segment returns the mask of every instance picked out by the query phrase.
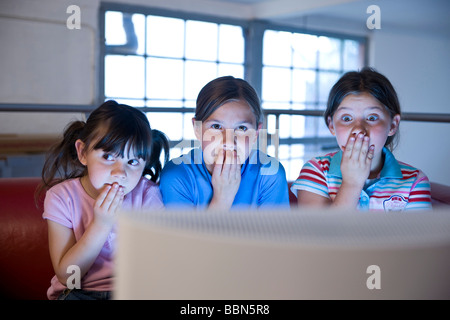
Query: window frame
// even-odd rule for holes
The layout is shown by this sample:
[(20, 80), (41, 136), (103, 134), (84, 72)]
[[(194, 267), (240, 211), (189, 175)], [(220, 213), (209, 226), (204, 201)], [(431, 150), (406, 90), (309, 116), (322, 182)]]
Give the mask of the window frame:
[[(363, 47), (363, 66), (368, 65), (368, 37), (358, 36), (342, 33), (321, 31), (262, 20), (245, 20), (201, 14), (176, 11), (137, 5), (128, 5), (116, 3), (102, 2), (99, 11), (99, 29), (100, 37), (99, 60), (99, 82), (98, 91), (99, 103), (105, 102), (105, 57), (107, 53), (105, 29), (105, 15), (107, 11), (116, 11), (133, 14), (151, 15), (189, 20), (209, 22), (219, 24), (228, 24), (242, 27), (244, 39), (244, 79), (254, 87), (262, 103), (263, 59), (263, 48), (264, 34), (266, 30), (280, 31), (312, 35), (318, 37), (323, 36), (342, 40), (351, 40), (358, 41)], [(260, 145), (265, 153), (269, 144), (274, 146), (274, 156), (279, 160), (279, 147), (283, 145), (290, 145), (297, 144), (321, 146), (325, 150), (333, 150), (337, 145), (334, 137), (323, 137), (317, 136), (297, 138), (290, 137), (286, 138), (280, 138), (277, 133), (271, 134), (266, 131), (265, 142)], [(263, 129), (267, 129), (267, 120), (269, 115), (275, 115), (276, 129), (279, 128), (280, 115), (295, 115), (321, 117), (324, 110), (307, 108), (302, 110), (280, 109), (263, 109), (264, 115)], [(146, 113), (157, 112), (194, 113), (195, 108), (181, 107), (135, 107)], [(197, 141), (183, 138), (179, 140), (170, 140), (170, 148), (183, 146), (181, 150), (183, 154), (185, 148), (191, 148), (199, 145)], [(339, 74), (345, 73), (342, 62)], [(316, 66), (314, 72), (323, 71)], [(141, 56), (145, 58), (149, 57), (146, 52)], [(313, 106), (317, 106), (320, 101), (315, 101)], [(341, 51), (340, 60), (344, 56)], [(289, 161), (289, 158), (282, 161)]]

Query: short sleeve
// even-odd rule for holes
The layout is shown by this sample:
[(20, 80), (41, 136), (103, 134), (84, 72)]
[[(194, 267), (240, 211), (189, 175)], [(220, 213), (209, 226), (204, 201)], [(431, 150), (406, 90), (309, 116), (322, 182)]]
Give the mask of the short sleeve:
[(427, 176), (423, 172), (419, 170), (419, 173), (416, 182), (412, 186), (410, 191), (408, 203), (405, 208), (405, 210), (426, 210), (432, 208), (431, 199), (431, 188), (429, 180)]
[(163, 202), (166, 208), (175, 207), (193, 207), (196, 205), (193, 196), (193, 186), (189, 186), (189, 182), (190, 180), (186, 171), (183, 167), (183, 164), (176, 164), (172, 162), (168, 162), (164, 168), (161, 174), (160, 181), (160, 188)]
[(146, 191), (145, 189), (142, 207), (145, 208), (154, 209), (156, 210), (165, 208), (164, 207), (164, 206), (161, 193), (159, 186), (151, 181), (148, 181), (147, 184)]
[(263, 179), (261, 179), (261, 190), (258, 201), (258, 208), (273, 207), (290, 207), (289, 198), (289, 193), (285, 170), (281, 163), (278, 163), (278, 170), (275, 174), (267, 175), (263, 175)]
[(64, 200), (58, 193), (54, 192), (54, 188), (47, 191), (44, 202), (44, 209), (43, 218), (48, 219), (64, 226), (68, 228), (73, 228), (73, 223), (71, 214), (71, 211), (68, 206), (68, 199)]
[(317, 194), (324, 197), (329, 198), (329, 193), (328, 186), (325, 173), (322, 167), (319, 162), (314, 159), (309, 161), (303, 166), (301, 170), (298, 178), (293, 183), (291, 187), (291, 191), (297, 196), (297, 191), (302, 190)]

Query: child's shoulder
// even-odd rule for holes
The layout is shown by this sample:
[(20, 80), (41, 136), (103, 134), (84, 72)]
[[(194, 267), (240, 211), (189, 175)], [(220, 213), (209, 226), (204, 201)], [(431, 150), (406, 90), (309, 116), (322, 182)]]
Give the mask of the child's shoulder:
[(60, 182), (52, 186), (47, 192), (60, 194), (58, 193), (71, 193), (80, 189), (83, 190), (80, 182), (80, 178), (72, 178)]
[(397, 162), (401, 171), (403, 178), (406, 179), (413, 177), (416, 177), (414, 178), (425, 176), (425, 174), (419, 169), (407, 163), (400, 161), (397, 160)]
[(330, 165), (334, 156), (338, 153), (338, 151), (334, 151), (320, 156), (316, 156), (311, 159), (305, 163), (304, 167), (311, 167), (311, 166), (319, 169), (322, 171), (329, 171)]
[(135, 188), (136, 189), (145, 189), (158, 188), (158, 184), (152, 181), (148, 178), (144, 176), (142, 176)]

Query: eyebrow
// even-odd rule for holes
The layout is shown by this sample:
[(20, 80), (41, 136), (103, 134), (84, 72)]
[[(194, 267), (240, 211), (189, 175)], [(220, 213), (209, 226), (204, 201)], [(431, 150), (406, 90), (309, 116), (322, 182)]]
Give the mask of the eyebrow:
[[(339, 106), (336, 110), (337, 111), (342, 110), (346, 111), (344, 110), (352, 110), (352, 108), (348, 107), (341, 107)], [(370, 106), (372, 107), (368, 107), (368, 109), (372, 109), (385, 110), (382, 107), (378, 106)]]
[[(253, 123), (253, 121), (251, 120), (243, 120), (243, 121), (235, 123), (235, 125), (245, 124), (249, 124), (252, 125)], [(210, 119), (203, 121), (203, 123), (216, 122), (222, 124), (223, 122), (223, 121), (215, 119)]]

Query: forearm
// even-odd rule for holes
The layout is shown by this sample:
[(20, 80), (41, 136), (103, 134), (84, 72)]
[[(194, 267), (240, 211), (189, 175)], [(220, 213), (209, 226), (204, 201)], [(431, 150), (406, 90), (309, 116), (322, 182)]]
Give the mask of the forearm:
[(353, 209), (357, 207), (362, 189), (362, 187), (355, 185), (351, 184), (347, 184), (343, 182), (340, 187), (333, 202), (330, 205), (333, 207), (345, 207)]
[(101, 249), (102, 249), (111, 230), (111, 226), (104, 226), (98, 225), (92, 222), (80, 239), (72, 245), (62, 257), (55, 267), (55, 272), (60, 282), (66, 284), (68, 278), (72, 274), (67, 272), (69, 266), (74, 265), (80, 268), (80, 278), (82, 278), (90, 269), (100, 253)]

